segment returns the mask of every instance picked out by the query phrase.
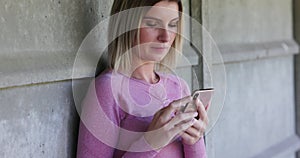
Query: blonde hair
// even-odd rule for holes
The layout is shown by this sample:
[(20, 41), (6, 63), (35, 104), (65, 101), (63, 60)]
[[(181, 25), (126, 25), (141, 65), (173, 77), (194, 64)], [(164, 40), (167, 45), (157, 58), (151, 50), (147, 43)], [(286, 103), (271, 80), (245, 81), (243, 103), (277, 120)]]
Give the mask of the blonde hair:
[[(128, 53), (130, 50), (134, 41), (137, 40), (139, 43), (139, 27), (141, 23), (143, 17), (152, 6), (159, 2), (164, 0), (114, 0), (114, 2), (111, 11), (111, 15), (109, 23), (108, 40), (110, 43), (108, 47), (108, 60), (109, 68), (119, 70), (120, 68), (125, 71), (130, 71), (132, 60), (132, 53)], [(165, 0), (172, 2), (177, 2), (179, 9), (179, 18), (178, 29), (176, 37), (171, 49), (167, 54), (160, 62), (156, 64), (155, 69), (159, 71), (168, 71), (168, 68), (175, 68), (177, 59), (177, 52), (181, 53), (182, 49), (182, 38), (181, 36), (183, 28), (182, 29), (183, 24), (182, 13), (183, 9), (181, 0)]]

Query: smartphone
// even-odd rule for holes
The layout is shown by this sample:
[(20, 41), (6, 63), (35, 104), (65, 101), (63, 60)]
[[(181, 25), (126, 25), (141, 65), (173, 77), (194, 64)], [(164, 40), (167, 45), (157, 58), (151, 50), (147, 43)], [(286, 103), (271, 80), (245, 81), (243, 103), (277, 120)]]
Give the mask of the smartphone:
[[(211, 103), (211, 100), (213, 95), (214, 89), (212, 88), (208, 88), (204, 89), (200, 89), (193, 91), (192, 96), (193, 100), (196, 100), (198, 97), (202, 103), (203, 104), (206, 111), (207, 111)], [(191, 103), (187, 103), (181, 110), (181, 112), (188, 112), (197, 111), (197, 108), (195, 104)]]

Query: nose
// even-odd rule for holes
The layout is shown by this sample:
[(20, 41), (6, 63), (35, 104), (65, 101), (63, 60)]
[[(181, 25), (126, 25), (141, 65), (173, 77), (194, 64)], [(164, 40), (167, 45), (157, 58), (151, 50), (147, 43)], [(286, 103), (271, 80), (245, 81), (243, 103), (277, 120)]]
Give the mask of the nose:
[(159, 40), (161, 42), (165, 43), (170, 41), (171, 37), (171, 32), (168, 30), (164, 28), (161, 28), (159, 31), (158, 41)]

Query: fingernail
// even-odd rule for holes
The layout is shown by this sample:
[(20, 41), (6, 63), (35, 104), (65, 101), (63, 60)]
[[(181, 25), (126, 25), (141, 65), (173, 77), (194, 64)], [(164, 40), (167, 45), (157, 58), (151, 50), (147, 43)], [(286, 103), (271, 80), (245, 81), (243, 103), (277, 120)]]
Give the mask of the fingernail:
[(195, 122), (195, 119), (193, 119), (190, 121), (190, 122), (192, 126)]
[(199, 116), (198, 115), (198, 113), (196, 111), (193, 115), (193, 117)]

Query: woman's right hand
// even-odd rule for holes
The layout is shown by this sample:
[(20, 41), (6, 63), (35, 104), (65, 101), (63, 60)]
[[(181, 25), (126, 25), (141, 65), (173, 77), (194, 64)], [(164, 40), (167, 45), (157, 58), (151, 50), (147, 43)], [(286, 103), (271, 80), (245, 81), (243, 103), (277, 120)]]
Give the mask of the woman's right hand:
[[(153, 119), (148, 128), (148, 130), (145, 134), (144, 137), (149, 145), (155, 149), (158, 149), (163, 147), (170, 143), (174, 138), (194, 124), (194, 119), (192, 119), (198, 115), (198, 113), (196, 112), (188, 112), (182, 113), (178, 113), (179, 112), (183, 105), (187, 103), (192, 101), (192, 97), (191, 96), (187, 96), (187, 97), (174, 101), (167, 106), (161, 109), (155, 114)], [(179, 114), (174, 115), (175, 113)]]

